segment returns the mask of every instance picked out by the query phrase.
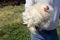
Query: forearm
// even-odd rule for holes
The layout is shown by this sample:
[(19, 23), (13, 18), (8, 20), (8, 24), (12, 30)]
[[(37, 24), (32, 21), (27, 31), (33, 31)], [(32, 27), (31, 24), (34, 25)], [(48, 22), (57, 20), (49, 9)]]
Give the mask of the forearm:
[(25, 11), (27, 11), (27, 9), (33, 5), (34, 5), (34, 2), (36, 1), (32, 0), (26, 0), (25, 7)]
[[(27, 11), (29, 7), (32, 7), (30, 6), (34, 5), (34, 0), (24, 0), (26, 1), (25, 6), (25, 11)], [(26, 12), (22, 13), (23, 17), (22, 15), (23, 19), (24, 24), (27, 24), (28, 22), (28, 18), (26, 13), (24, 13)]]

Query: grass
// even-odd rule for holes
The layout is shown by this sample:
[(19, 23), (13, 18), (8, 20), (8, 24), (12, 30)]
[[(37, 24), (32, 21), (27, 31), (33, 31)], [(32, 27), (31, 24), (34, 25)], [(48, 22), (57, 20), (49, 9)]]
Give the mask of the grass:
[(59, 40), (60, 40), (60, 25), (58, 25), (57, 32), (58, 32)]
[(1, 8), (0, 9), (0, 40), (29, 40), (29, 33), (25, 25), (22, 24), (22, 18), (21, 14), (24, 10), (24, 4), (20, 5), (22, 6), (8, 6)]
[[(22, 20), (22, 15), (21, 15), (24, 10), (24, 4), (20, 5), (22, 6), (8, 6), (1, 8), (0, 9), (0, 40), (29, 40), (30, 38), (30, 34), (26, 26), (26, 25), (21, 24), (23, 23)], [(58, 33), (60, 39), (60, 31), (59, 27), (60, 29), (60, 25), (58, 28)]]

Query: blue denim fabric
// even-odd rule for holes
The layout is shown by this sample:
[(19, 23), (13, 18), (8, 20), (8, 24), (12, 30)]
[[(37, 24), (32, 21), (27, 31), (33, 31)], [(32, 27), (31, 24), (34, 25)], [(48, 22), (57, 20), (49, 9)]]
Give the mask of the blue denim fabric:
[(36, 35), (31, 33), (30, 38), (30, 40), (60, 40), (58, 38), (57, 31), (55, 30), (50, 32), (46, 31), (42, 31), (40, 32)]

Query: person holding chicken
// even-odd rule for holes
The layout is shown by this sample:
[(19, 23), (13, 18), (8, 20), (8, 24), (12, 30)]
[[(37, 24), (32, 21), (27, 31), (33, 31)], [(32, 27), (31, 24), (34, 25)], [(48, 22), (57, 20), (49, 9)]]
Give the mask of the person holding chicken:
[[(59, 5), (60, 0), (26, 0), (25, 7), (25, 11), (28, 11), (29, 8), (37, 3), (42, 3), (46, 3), (52, 6), (53, 8), (53, 15), (50, 20), (46, 23), (43, 25), (47, 28), (43, 29), (45, 30), (39, 31), (39, 28), (37, 27), (35, 27), (38, 32), (37, 35), (36, 35), (32, 33), (30, 33), (30, 40), (59, 40), (58, 37), (57, 30), (56, 30), (58, 23), (59, 18), (60, 8), (59, 9), (60, 5), (60, 3)], [(44, 7), (44, 11), (47, 12), (48, 12), (49, 8), (48, 5), (45, 9)], [(24, 20), (24, 24), (27, 24), (27, 20), (22, 19)], [(24, 15), (23, 18), (25, 17)], [(42, 5), (43, 4), (41, 4), (41, 5)]]

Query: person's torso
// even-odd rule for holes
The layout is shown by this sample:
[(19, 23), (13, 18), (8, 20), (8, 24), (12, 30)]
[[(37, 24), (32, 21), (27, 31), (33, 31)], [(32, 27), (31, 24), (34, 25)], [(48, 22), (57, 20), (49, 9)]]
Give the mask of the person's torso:
[(41, 2), (45, 3), (49, 3), (53, 8), (54, 9), (53, 14), (53, 15), (49, 21), (44, 25), (47, 30), (51, 30), (55, 29), (58, 24), (59, 16), (59, 3), (60, 1), (58, 0), (34, 0), (35, 2), (36, 3)]

